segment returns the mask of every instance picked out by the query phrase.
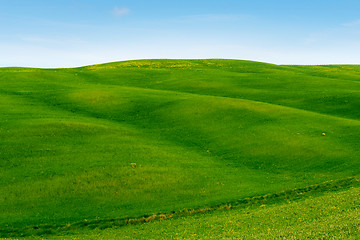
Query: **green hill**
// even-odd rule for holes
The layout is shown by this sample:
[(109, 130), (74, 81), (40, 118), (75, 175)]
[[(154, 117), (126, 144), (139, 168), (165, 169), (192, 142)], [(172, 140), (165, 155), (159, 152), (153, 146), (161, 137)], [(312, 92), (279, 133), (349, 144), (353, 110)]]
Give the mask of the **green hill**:
[(142, 60), (112, 63), (71, 69), (0, 68), (0, 75), (0, 236), (20, 236), (25, 228), (34, 227), (34, 232), (43, 224), (58, 226), (97, 219), (128, 218), (220, 204), (244, 198), (276, 193), (283, 190), (303, 187), (331, 180), (339, 180), (360, 174), (360, 66), (285, 66), (238, 60)]

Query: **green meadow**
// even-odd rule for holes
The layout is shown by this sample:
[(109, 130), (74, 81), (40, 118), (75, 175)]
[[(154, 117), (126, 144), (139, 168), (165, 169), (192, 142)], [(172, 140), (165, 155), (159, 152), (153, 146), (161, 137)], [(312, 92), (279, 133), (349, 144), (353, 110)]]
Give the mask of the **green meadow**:
[(249, 207), (227, 211), (219, 211), (211, 213), (194, 215), (181, 218), (156, 221), (137, 225), (131, 225), (119, 228), (115, 227), (103, 230), (99, 229), (95, 229), (91, 231), (79, 231), (75, 233), (77, 235), (67, 235), (48, 237), (53, 240), (64, 239), (93, 240), (106, 239), (221, 239), (351, 239), (355, 240), (360, 238), (360, 188), (356, 187), (343, 192), (329, 193), (322, 196), (308, 198), (297, 201), (289, 201), (272, 205), (261, 204), (253, 208)]
[[(289, 66), (247, 61), (211, 59), (207, 60), (148, 60), (128, 61), (65, 69), (0, 68), (0, 237), (16, 237), (36, 235), (50, 236), (63, 233), (73, 225), (86, 227), (88, 222), (108, 223), (115, 219), (137, 219), (155, 214), (177, 213), (187, 209), (201, 209), (235, 202), (239, 200), (307, 188), (327, 182), (343, 183), (360, 175), (360, 65)], [(304, 227), (298, 220), (287, 219), (295, 225), (282, 231), (277, 223), (266, 221), (268, 215), (273, 214), (276, 220), (278, 208), (293, 216), (303, 203), (309, 213), (322, 211), (308, 208), (312, 204), (332, 207), (332, 197), (351, 201), (342, 203), (343, 209), (350, 209), (348, 215), (333, 211), (333, 215), (342, 218), (359, 217), (351, 199), (360, 192), (353, 180), (354, 189), (324, 193), (315, 199), (300, 199), (286, 206), (276, 202), (269, 208), (253, 208), (250, 215), (258, 217), (253, 226), (265, 221), (264, 225), (277, 233), (284, 231), (285, 236)], [(238, 223), (246, 222), (246, 217), (237, 218), (245, 209), (240, 208), (229, 211), (216, 211), (203, 215), (177, 218), (140, 225), (123, 227), (123, 233), (104, 232), (110, 238), (133, 231), (143, 235), (151, 229), (158, 233), (162, 227), (170, 229), (169, 224), (179, 224), (172, 229), (184, 234), (180, 221), (191, 223), (195, 232), (206, 234), (209, 225), (198, 226), (201, 221), (215, 224), (225, 218), (218, 231), (230, 221)], [(233, 234), (251, 233), (249, 227)], [(228, 236), (213, 233), (220, 238)], [(325, 229), (325, 219), (321, 226)], [(241, 235), (228, 235), (235, 238)]]

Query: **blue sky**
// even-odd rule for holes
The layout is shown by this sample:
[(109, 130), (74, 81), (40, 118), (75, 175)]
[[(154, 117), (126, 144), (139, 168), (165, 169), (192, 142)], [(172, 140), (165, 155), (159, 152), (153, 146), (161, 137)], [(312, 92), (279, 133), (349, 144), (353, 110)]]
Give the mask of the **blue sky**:
[(155, 58), (224, 58), (254, 60), (279, 64), (360, 64), (360, 0), (354, 0), (205, 0), (60, 0), (0, 0), (0, 66), (61, 67), (70, 67), (121, 60)]

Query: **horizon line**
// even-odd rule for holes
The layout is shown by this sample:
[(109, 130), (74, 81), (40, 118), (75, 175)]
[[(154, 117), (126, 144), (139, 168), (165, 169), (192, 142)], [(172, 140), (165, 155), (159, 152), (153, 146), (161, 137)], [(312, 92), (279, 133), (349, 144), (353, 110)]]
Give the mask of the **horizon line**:
[(0, 69), (9, 68), (16, 68), (39, 69), (49, 70), (56, 69), (71, 69), (82, 68), (92, 66), (102, 65), (107, 64), (125, 62), (136, 61), (159, 60), (181, 60), (190, 61), (195, 60), (193, 61), (200, 60), (225, 60), (244, 61), (261, 63), (274, 65), (281, 66), (360, 66), (360, 63), (331, 63), (309, 64), (279, 64), (268, 62), (263, 61), (246, 59), (228, 58), (137, 58), (133, 59), (129, 59), (114, 61), (96, 63), (76, 66), (66, 67), (43, 67), (21, 66), (0, 66)]

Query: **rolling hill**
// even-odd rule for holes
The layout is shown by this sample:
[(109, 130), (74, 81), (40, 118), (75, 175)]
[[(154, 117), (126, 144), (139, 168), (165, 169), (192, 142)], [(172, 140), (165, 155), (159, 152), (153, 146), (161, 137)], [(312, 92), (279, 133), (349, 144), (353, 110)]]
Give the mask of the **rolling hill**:
[(358, 176), (360, 172), (360, 65), (288, 66), (247, 61), (210, 59), (206, 60), (146, 60), (128, 61), (64, 69), (0, 68), (0, 237), (36, 234), (40, 228), (46, 234), (46, 228), (53, 229), (89, 220), (129, 219), (161, 213), (175, 212), (190, 208), (196, 209), (208, 206), (216, 206), (241, 199), (255, 197), (332, 181), (339, 181)]

